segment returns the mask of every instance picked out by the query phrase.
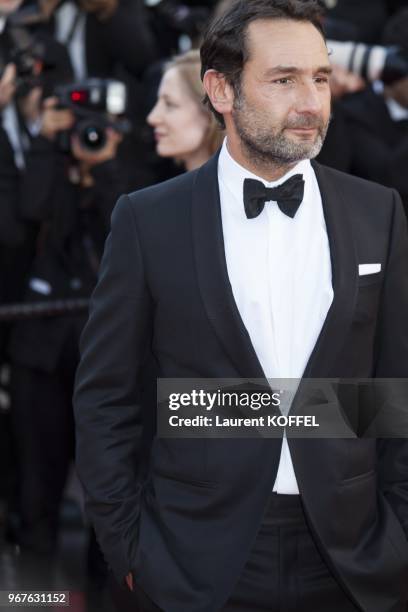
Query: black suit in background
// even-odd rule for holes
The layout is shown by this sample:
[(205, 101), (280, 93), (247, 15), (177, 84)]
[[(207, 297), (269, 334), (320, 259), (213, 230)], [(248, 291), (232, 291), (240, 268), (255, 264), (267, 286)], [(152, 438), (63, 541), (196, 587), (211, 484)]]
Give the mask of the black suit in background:
[[(25, 286), (25, 281), (34, 256), (37, 230), (32, 223), (26, 223), (21, 217), (21, 206), (27, 196), (34, 207), (37, 197), (41, 197), (42, 188), (49, 174), (51, 156), (46, 152), (41, 144), (41, 138), (30, 139), (22, 117), (18, 111), (18, 105), (14, 99), (16, 115), (16, 132), (23, 144), (30, 142), (30, 150), (24, 150), (25, 168), (18, 168), (15, 159), (15, 152), (8, 134), (2, 126), (3, 118), (0, 114), (0, 305), (22, 302)], [(66, 50), (44, 32), (40, 37), (48, 68), (42, 76), (41, 83), (45, 96), (53, 91), (55, 80), (66, 80), (71, 76), (69, 59)], [(7, 482), (6, 493), (9, 509), (15, 509), (14, 491), (18, 488), (15, 466), (15, 446), (12, 441), (10, 418), (13, 409), (8, 413), (4, 414), (1, 444), (5, 459), (0, 462), (5, 473), (2, 482)], [(7, 349), (12, 322), (0, 322), (0, 365), (9, 363)], [(12, 40), (8, 22), (0, 35), (0, 54), (5, 62), (11, 59)]]
[(19, 219), (18, 208), (18, 197), (20, 185), (20, 174), (15, 163), (14, 152), (6, 132), (1, 125), (1, 113), (0, 115), (0, 198), (1, 206), (0, 213), (0, 244), (3, 246), (17, 246), (23, 243), (24, 239), (24, 227)]
[(333, 125), (329, 126), (328, 136), (318, 160), (335, 168), (347, 171), (357, 176), (374, 181), (396, 189), (402, 197), (406, 213), (408, 214), (408, 174), (406, 169), (408, 157), (408, 120), (394, 121), (391, 117), (383, 95), (376, 94), (370, 86), (364, 91), (345, 97), (334, 106), (334, 116)]
[(120, 78), (126, 82), (128, 88), (129, 104), (128, 112), (132, 125), (132, 131), (124, 139), (118, 151), (122, 176), (126, 190), (134, 190), (158, 182), (155, 168), (148, 158), (153, 155), (154, 143), (145, 120), (150, 108), (146, 106), (146, 86), (143, 79), (146, 71), (159, 57), (158, 44), (151, 27), (148, 13), (142, 0), (120, 0), (117, 11), (108, 19), (102, 21), (94, 14), (88, 14), (86, 18), (85, 39), (87, 72), (91, 76)]
[(124, 67), (133, 77), (140, 78), (148, 66), (157, 59), (157, 53), (156, 42), (152, 33), (143, 0), (120, 0), (117, 11), (109, 18), (105, 20), (100, 19), (94, 14), (88, 14), (86, 18), (85, 42), (86, 46), (86, 62), (89, 75), (106, 76), (112, 76), (119, 65)]
[[(53, 149), (43, 137), (32, 138), (28, 130), (23, 117), (19, 110), (20, 95), (29, 93), (27, 87), (22, 83), (13, 101), (16, 119), (16, 130), (23, 149), (24, 167), (19, 169), (16, 164), (12, 142), (6, 130), (0, 127), (0, 247), (2, 249), (0, 279), (2, 288), (0, 296), (1, 302), (19, 302), (22, 298), (24, 280), (32, 261), (36, 236), (36, 229), (30, 220), (24, 219), (24, 210), (28, 201), (35, 210), (44, 197), (44, 190), (47, 190), (52, 179)], [(73, 78), (69, 57), (65, 48), (57, 42), (46, 32), (37, 32), (37, 37), (41, 44), (47, 68), (37, 80), (42, 89), (45, 97), (51, 94), (57, 82), (64, 82)], [(7, 22), (0, 36), (0, 53), (6, 61), (10, 61), (13, 45), (9, 24)], [(2, 125), (2, 117), (0, 113), (0, 126)]]
[[(59, 514), (59, 506), (65, 483), (67, 472), (73, 453), (72, 395), (74, 375), (78, 360), (78, 344), (86, 313), (53, 317), (42, 317), (19, 321), (14, 325), (9, 348), (12, 365), (12, 377), (13, 425), (19, 461), (19, 511), (21, 522), (19, 540), (23, 550), (39, 554), (51, 554), (55, 552)], [(35, 145), (48, 162), (47, 174), (38, 175), (38, 185), (25, 183), (25, 196), (20, 203), (20, 214), (27, 224), (36, 229), (36, 248), (31, 266), (26, 278), (23, 301), (32, 303), (74, 298), (88, 298), (96, 282), (99, 261), (107, 233), (112, 206), (122, 188), (116, 163), (112, 161), (97, 166), (91, 171), (96, 185), (87, 189), (69, 181), (67, 173), (72, 160), (64, 154), (57, 152), (53, 144), (40, 137)], [(37, 163), (41, 156), (37, 149)], [(30, 186), (33, 194), (29, 197)]]
[[(24, 227), (17, 218), (17, 206), (19, 179), (19, 173), (14, 162), (14, 153), (5, 131), (0, 126), (0, 305), (18, 300), (22, 284), (17, 264), (24, 261), (21, 254), (25, 237)], [(0, 414), (0, 500), (10, 498), (15, 478), (15, 467), (13, 459), (11, 440), (10, 415), (5, 411)], [(9, 323), (1, 322), (0, 327), (0, 367), (2, 367), (5, 359), (5, 350), (10, 327)]]
[[(157, 58), (156, 42), (152, 34), (143, 0), (119, 0), (118, 8), (114, 14), (106, 18), (99, 18), (96, 13), (87, 13), (85, 27), (85, 59), (88, 73), (92, 76), (112, 76), (118, 65), (123, 65), (129, 73), (136, 77), (140, 77), (148, 65)], [(44, 34), (55, 36), (55, 20), (52, 16), (49, 22), (36, 24), (30, 26), (31, 31), (36, 35), (44, 36)]]
[[(227, 274), (223, 243), (217, 175), (217, 156), (200, 169), (120, 200), (116, 207), (87, 326), (81, 341), (82, 360), (78, 369), (74, 402), (77, 431), (77, 467), (85, 489), (87, 508), (103, 552), (120, 583), (131, 569), (136, 583), (165, 612), (216, 612), (226, 603), (244, 566), (257, 533), (277, 472), (281, 443), (280, 439), (153, 439), (148, 478), (143, 480), (138, 469), (143, 427), (139, 395), (140, 373), (149, 346), (157, 362), (159, 376), (166, 378), (264, 378), (264, 374), (235, 304)], [(303, 376), (307, 377), (406, 377), (408, 364), (408, 275), (407, 271), (408, 243), (406, 224), (397, 193), (315, 164), (328, 230), (333, 270), (334, 300)], [(315, 542), (342, 586), (362, 611), (377, 612), (399, 611), (407, 596), (408, 556), (408, 445), (406, 440), (307, 440), (288, 438), (295, 471), (307, 517)], [(369, 279), (358, 276), (358, 263), (381, 262), (383, 272)]]
[[(117, 78), (125, 82), (128, 88), (128, 99), (129, 103), (128, 114), (132, 124), (132, 132), (126, 135), (118, 150), (119, 166), (125, 190), (133, 190), (156, 182), (157, 178), (154, 168), (146, 157), (146, 148), (154, 149), (153, 139), (147, 136), (145, 119), (150, 109), (146, 104), (146, 87), (143, 82), (143, 74), (158, 58), (157, 42), (151, 28), (147, 11), (142, 0), (120, 0), (116, 13), (105, 19), (101, 19), (94, 13), (87, 13), (85, 17), (84, 40), (84, 72), (88, 77)], [(40, 31), (45, 29), (48, 34), (55, 35), (55, 17), (50, 22), (41, 27)]]
[(343, 172), (350, 173), (352, 164), (353, 152), (351, 137), (349, 134), (349, 127), (346, 116), (341, 106), (336, 100), (332, 107), (332, 116), (323, 146), (317, 160), (321, 164), (329, 166)]
[(352, 24), (355, 28), (355, 38), (356, 42), (364, 42), (370, 44), (380, 44), (383, 27), (387, 19), (398, 10), (406, 6), (406, 0), (323, 0), (328, 8), (328, 17)]

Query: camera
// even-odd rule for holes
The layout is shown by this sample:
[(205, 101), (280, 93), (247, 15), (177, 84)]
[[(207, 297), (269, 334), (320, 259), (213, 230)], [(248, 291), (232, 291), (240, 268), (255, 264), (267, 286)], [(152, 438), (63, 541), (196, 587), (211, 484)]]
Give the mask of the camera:
[(111, 128), (120, 133), (124, 134), (129, 133), (131, 126), (129, 120), (124, 117), (127, 107), (127, 92), (126, 85), (120, 81), (109, 79), (99, 79), (93, 78), (71, 84), (58, 86), (55, 90), (55, 95), (58, 99), (58, 109), (71, 109), (75, 117), (75, 123), (70, 133), (60, 133), (59, 144), (61, 149), (67, 152), (70, 150), (70, 142), (72, 133), (77, 134), (83, 147), (92, 151), (97, 151), (103, 148), (106, 142), (106, 129)]
[(36, 84), (44, 68), (44, 64), (45, 52), (43, 44), (35, 39), (26, 28), (19, 26), (11, 26), (8, 31), (9, 44), (7, 48), (3, 48), (2, 53), (0, 53), (0, 79), (7, 63), (12, 63), (16, 65), (17, 80), (17, 84), (19, 91), (24, 88), (28, 89)]

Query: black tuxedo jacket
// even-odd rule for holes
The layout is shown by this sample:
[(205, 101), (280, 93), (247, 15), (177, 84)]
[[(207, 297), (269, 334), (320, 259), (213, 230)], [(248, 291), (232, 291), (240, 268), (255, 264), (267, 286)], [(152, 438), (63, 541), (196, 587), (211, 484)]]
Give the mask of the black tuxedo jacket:
[[(77, 467), (86, 493), (87, 509), (107, 560), (120, 581), (132, 569), (136, 581), (165, 612), (213, 612), (220, 609), (232, 592), (251, 549), (277, 474), (281, 439), (153, 439), (147, 480), (142, 481), (138, 470), (142, 431), (140, 372), (151, 349), (161, 378), (264, 378), (264, 374), (236, 306), (228, 278), (224, 252), (216, 156), (198, 170), (120, 199), (114, 211), (98, 284), (92, 299), (90, 317), (81, 341), (82, 360), (78, 370), (74, 400), (77, 430)], [(405, 377), (408, 369), (408, 246), (406, 222), (396, 191), (314, 164), (324, 204), (332, 260), (334, 300), (306, 368), (305, 377)], [(405, 602), (408, 578), (408, 442), (404, 440), (289, 439), (294, 468), (310, 526), (318, 546), (338, 578), (363, 611), (390, 612)], [(379, 275), (358, 277), (358, 263), (382, 263)]]

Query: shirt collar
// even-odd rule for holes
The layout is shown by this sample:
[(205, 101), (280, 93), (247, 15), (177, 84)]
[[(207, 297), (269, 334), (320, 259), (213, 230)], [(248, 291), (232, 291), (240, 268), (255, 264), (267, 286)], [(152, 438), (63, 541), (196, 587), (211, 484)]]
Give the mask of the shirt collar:
[(397, 101), (392, 98), (384, 97), (384, 86), (383, 82), (379, 81), (375, 81), (373, 84), (373, 89), (377, 95), (383, 95), (384, 99), (386, 105), (390, 116), (392, 120), (396, 122), (408, 119), (408, 109), (399, 104)]
[(310, 160), (303, 160), (299, 163), (282, 177), (276, 181), (269, 182), (254, 174), (242, 166), (233, 159), (228, 150), (227, 143), (227, 138), (225, 138), (223, 144), (219, 157), (218, 168), (219, 177), (230, 191), (239, 201), (243, 201), (243, 184), (245, 179), (249, 178), (261, 181), (267, 188), (275, 187), (281, 184), (296, 174), (302, 174), (306, 183), (312, 170)]
[(386, 104), (390, 115), (392, 119), (396, 122), (408, 119), (408, 109), (399, 104), (397, 101), (391, 98), (386, 98)]
[(6, 23), (6, 17), (2, 17), (0, 14), (0, 35), (4, 31)]

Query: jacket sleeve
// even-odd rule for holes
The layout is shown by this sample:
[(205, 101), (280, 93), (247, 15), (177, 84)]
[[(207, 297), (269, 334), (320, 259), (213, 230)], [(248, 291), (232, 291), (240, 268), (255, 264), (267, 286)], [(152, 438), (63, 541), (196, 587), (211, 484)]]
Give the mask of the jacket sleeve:
[[(401, 379), (386, 382), (392, 392), (397, 386), (406, 394), (408, 377), (408, 239), (407, 224), (399, 194), (394, 190), (394, 209), (390, 243), (377, 334), (377, 356), (376, 377), (384, 379)], [(399, 519), (408, 538), (408, 439), (388, 438), (390, 439), (378, 439), (378, 468), (379, 486)], [(403, 409), (408, 410), (408, 398)]]
[(85, 493), (85, 509), (92, 523), (105, 558), (118, 580), (122, 581), (131, 568), (137, 546), (141, 493), (141, 481), (139, 471), (142, 428), (139, 389), (139, 374), (150, 336), (151, 322), (151, 299), (146, 283), (135, 218), (127, 196), (121, 196), (113, 212), (111, 232), (106, 242), (99, 280), (91, 300), (89, 320), (83, 332), (80, 344), (81, 360), (77, 373), (74, 397), (74, 409), (76, 424), (76, 465)]
[(18, 247), (23, 244), (25, 237), (25, 228), (18, 214), (18, 194), (21, 177), (14, 161), (14, 153), (7, 135), (5, 131), (1, 126), (1, 114), (0, 117), (0, 247)]

